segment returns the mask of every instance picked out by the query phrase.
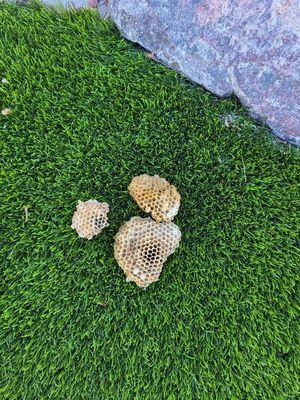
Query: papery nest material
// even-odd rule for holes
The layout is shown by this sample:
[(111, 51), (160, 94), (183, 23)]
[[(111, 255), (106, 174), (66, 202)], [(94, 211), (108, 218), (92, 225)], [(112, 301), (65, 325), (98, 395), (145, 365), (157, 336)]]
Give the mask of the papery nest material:
[(83, 202), (79, 201), (75, 212), (72, 219), (72, 223), (71, 227), (76, 230), (79, 236), (83, 238), (90, 239), (99, 234), (108, 225), (108, 219), (109, 205), (106, 203), (101, 203), (95, 200), (88, 200)]
[(128, 188), (131, 195), (141, 209), (147, 213), (151, 214), (152, 218), (159, 222), (170, 222), (177, 214), (179, 210), (181, 197), (175, 186), (171, 185), (166, 179), (162, 178), (157, 175), (153, 176), (145, 175), (145, 174), (133, 178)]
[(122, 225), (115, 238), (114, 253), (117, 261), (127, 277), (127, 281), (132, 281), (141, 287), (145, 287), (158, 280), (164, 263), (167, 259), (176, 249), (179, 245), (181, 238), (181, 233), (179, 227), (173, 223), (159, 223), (154, 221), (150, 218), (133, 217), (127, 222)]

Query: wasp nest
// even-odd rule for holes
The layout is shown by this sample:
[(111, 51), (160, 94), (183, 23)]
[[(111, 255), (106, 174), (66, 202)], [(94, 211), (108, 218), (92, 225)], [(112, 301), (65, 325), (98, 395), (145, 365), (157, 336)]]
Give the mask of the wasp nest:
[(106, 203), (101, 203), (95, 200), (89, 200), (84, 202), (79, 201), (77, 208), (74, 214), (72, 219), (72, 223), (71, 227), (76, 230), (79, 236), (83, 238), (92, 239), (96, 235), (100, 233), (108, 224), (108, 219), (109, 205)]
[(164, 263), (169, 255), (173, 253), (178, 246), (181, 238), (181, 233), (179, 228), (173, 223), (158, 223), (149, 218), (134, 217), (122, 225), (115, 238), (114, 252), (116, 260), (127, 276), (127, 281), (134, 281), (139, 287), (145, 287), (158, 280)]
[(147, 213), (151, 213), (151, 215), (156, 221), (160, 222), (162, 221), (169, 222), (177, 215), (180, 205), (180, 195), (174, 185), (172, 185), (165, 179), (158, 176), (141, 175), (133, 178), (128, 188), (131, 195), (141, 209)]

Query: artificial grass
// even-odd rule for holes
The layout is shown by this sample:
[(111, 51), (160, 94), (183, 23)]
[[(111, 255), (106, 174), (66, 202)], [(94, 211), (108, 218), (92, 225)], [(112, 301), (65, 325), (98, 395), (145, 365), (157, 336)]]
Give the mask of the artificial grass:
[[(110, 23), (101, 21), (92, 11), (68, 12), (48, 10), (36, 4), (25, 8), (8, 5), (0, 5), (0, 78), (5, 77), (10, 84), (0, 84), (0, 107), (14, 110), (10, 116), (0, 116), (1, 256), (0, 342), (1, 364), (0, 399), (164, 399), (175, 400), (198, 399), (299, 399), (299, 299), (296, 295), (299, 261), (296, 240), (299, 232), (298, 199), (299, 154), (297, 149), (277, 141), (266, 128), (253, 122), (235, 99), (221, 100), (148, 58), (144, 52), (122, 39)], [(182, 196), (181, 210), (175, 221), (180, 226), (183, 236), (181, 246), (165, 265), (160, 281), (143, 290), (128, 282), (113, 258), (113, 238), (121, 223), (136, 215), (144, 215), (132, 201), (126, 188), (132, 177), (142, 173), (159, 174), (176, 185)], [(69, 226), (77, 201), (91, 198), (110, 203), (110, 226), (100, 236), (90, 241), (79, 239)], [(24, 207), (28, 207), (28, 222), (24, 218)]]

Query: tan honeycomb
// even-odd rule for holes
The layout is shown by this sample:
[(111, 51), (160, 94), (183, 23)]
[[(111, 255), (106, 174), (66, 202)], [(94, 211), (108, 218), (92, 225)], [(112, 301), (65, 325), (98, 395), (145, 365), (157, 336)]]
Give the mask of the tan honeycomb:
[(79, 201), (75, 212), (72, 219), (72, 223), (71, 227), (76, 230), (79, 236), (83, 238), (92, 239), (96, 235), (100, 233), (108, 224), (108, 219), (109, 205), (106, 203), (101, 203), (95, 200), (88, 200), (84, 202)]
[(173, 253), (178, 246), (181, 239), (181, 232), (177, 225), (173, 223), (159, 223), (154, 221), (150, 218), (133, 217), (127, 222), (122, 225), (115, 238), (114, 252), (116, 260), (127, 276), (127, 281), (132, 281), (141, 287), (145, 287), (158, 280), (164, 263), (169, 255)]
[(168, 222), (172, 221), (177, 214), (180, 206), (180, 195), (175, 187), (169, 183), (166, 179), (162, 178), (157, 175), (153, 176), (145, 175), (141, 175), (133, 178), (128, 188), (131, 195), (141, 209), (150, 214), (156, 221), (161, 222), (161, 221)]

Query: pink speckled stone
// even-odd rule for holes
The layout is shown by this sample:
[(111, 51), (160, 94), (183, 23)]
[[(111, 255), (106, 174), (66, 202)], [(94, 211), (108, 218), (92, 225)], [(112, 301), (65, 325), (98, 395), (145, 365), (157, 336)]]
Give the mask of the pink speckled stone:
[(253, 117), (268, 124), (276, 135), (294, 144), (300, 144), (300, 0), (108, 0), (107, 5), (108, 12), (124, 36), (146, 48), (162, 62), (175, 69), (219, 96), (228, 96), (235, 93)]
[(97, 0), (88, 0), (88, 7), (93, 8), (97, 8), (99, 4), (99, 1)]

